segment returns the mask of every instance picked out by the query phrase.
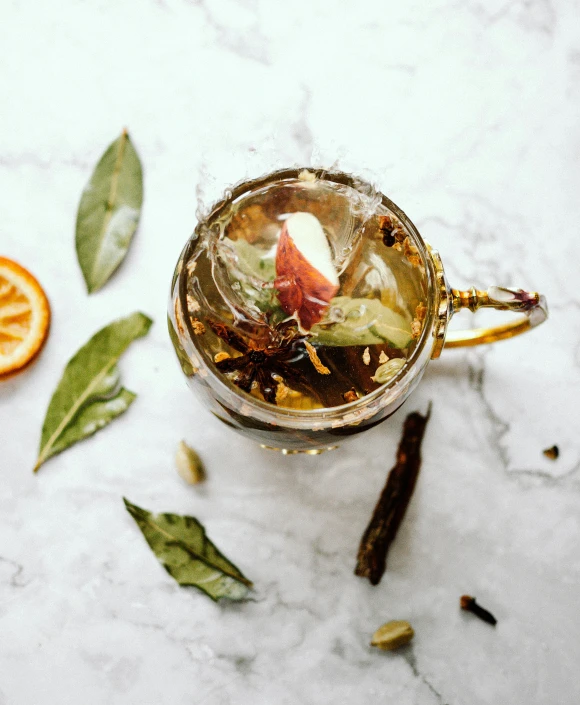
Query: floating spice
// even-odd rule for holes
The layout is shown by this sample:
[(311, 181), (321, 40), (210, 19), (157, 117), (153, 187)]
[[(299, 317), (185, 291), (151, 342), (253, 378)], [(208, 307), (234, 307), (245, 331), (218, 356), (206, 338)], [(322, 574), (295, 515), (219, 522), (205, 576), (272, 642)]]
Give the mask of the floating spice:
[(370, 363), (371, 359), (369, 347), (366, 347), (363, 353), (363, 357), (362, 357), (364, 364), (368, 366)]
[(203, 323), (197, 318), (193, 318), (192, 317), (191, 322), (192, 329), (195, 335), (203, 335), (205, 332), (205, 327)]
[(362, 537), (358, 552), (355, 575), (368, 578), (373, 586), (379, 583), (385, 570), (388, 550), (396, 535), (412, 496), (421, 465), (421, 445), (427, 423), (430, 417), (431, 405), (429, 405), (428, 413), (424, 416), (417, 412), (410, 413), (404, 422), (403, 433), (397, 452), (396, 464), (389, 473), (386, 484), (377, 503), (369, 524)]
[(543, 454), (548, 458), (552, 460), (556, 460), (559, 456), (559, 449), (557, 445), (555, 445), (551, 447), (544, 450), (543, 449)]
[(461, 609), (471, 612), (483, 621), (493, 626), (497, 625), (497, 619), (487, 610), (483, 608), (477, 603), (475, 598), (468, 595), (461, 595), (460, 602)]
[(370, 643), (374, 646), (382, 650), (394, 650), (409, 643), (414, 636), (414, 631), (409, 622), (402, 620), (393, 620), (384, 624), (374, 633)]
[(379, 384), (384, 384), (395, 376), (404, 366), (407, 361), (403, 358), (393, 358), (380, 365), (377, 369), (374, 376), (370, 378)]
[(345, 402), (346, 403), (350, 403), (358, 400), (358, 395), (355, 388), (353, 386), (351, 389), (343, 394), (343, 398)]
[(312, 363), (318, 373), (326, 375), (331, 374), (330, 369), (323, 364), (317, 354), (315, 347), (308, 342), (304, 341), (305, 348)]
[(287, 362), (295, 355), (296, 344), (303, 342), (304, 336), (298, 332), (296, 321), (290, 320), (279, 324), (273, 328), (265, 325), (264, 330), (266, 337), (262, 342), (251, 338), (245, 339), (232, 328), (222, 323), (207, 318), (207, 323), (215, 334), (233, 348), (243, 355), (229, 358), (216, 362), (217, 369), (224, 373), (235, 372), (236, 376), (232, 381), (242, 390), (249, 393), (255, 380), (265, 401), (276, 404), (277, 390), (281, 379), (291, 383), (299, 383), (303, 381), (304, 376)]
[(382, 238), (383, 242), (386, 247), (392, 247), (396, 241), (393, 232), (395, 225), (391, 216), (388, 215), (384, 216), (379, 216), (379, 229), (382, 234)]

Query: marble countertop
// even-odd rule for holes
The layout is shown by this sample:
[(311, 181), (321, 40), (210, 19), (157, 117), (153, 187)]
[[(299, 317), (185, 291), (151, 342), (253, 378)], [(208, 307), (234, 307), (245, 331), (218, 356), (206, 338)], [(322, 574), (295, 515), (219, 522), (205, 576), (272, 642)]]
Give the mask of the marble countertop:
[[(0, 251), (30, 267), (48, 292), (53, 308), (53, 328), (43, 356), (28, 372), (0, 386), (0, 705), (246, 704), (396, 703), (400, 705), (577, 704), (580, 700), (580, 531), (580, 456), (578, 398), (580, 379), (579, 217), (580, 2), (568, 0), (361, 2), (224, 0), (28, 3), (5, 3), (0, 31), (2, 114), (0, 136)], [(541, 290), (548, 298), (552, 318), (536, 332), (491, 347), (443, 352), (405, 407), (384, 424), (322, 457), (286, 457), (265, 451), (220, 425), (190, 394), (174, 360), (164, 320), (170, 274), (197, 215), (226, 185), (247, 175), (294, 163), (336, 165), (370, 177), (400, 206), (441, 253), (453, 286), (501, 284)], [(31, 472), (46, 406), (67, 359), (101, 326), (138, 308), (157, 321), (147, 338), (133, 345), (121, 362), (124, 384), (139, 395), (132, 408), (109, 428), (48, 462), (35, 477)], [(100, 293), (87, 297), (74, 252), (74, 222), (79, 196), (99, 155), (126, 125), (139, 152), (145, 169), (145, 202), (139, 230), (124, 266)], [(216, 605), (193, 589), (180, 588), (157, 563), (122, 504), (122, 495), (151, 510), (194, 514), (215, 542), (257, 585), (251, 602)], [(433, 406), (418, 486), (378, 588), (352, 574), (357, 545), (393, 460), (405, 414), (431, 401)], [(395, 654), (369, 648), (370, 634), (388, 619), (409, 619), (417, 633), (411, 647)], [(203, 488), (188, 487), (178, 478), (172, 457), (182, 437), (200, 451), (209, 477)], [(473, 594), (499, 618), (495, 630), (457, 608), (461, 593)], [(541, 453), (556, 442), (562, 454), (554, 463)]]

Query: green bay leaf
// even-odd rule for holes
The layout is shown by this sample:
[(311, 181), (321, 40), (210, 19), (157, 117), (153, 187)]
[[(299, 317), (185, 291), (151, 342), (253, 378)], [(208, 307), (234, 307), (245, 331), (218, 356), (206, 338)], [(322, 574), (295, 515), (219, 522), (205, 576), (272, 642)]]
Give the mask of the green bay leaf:
[(101, 158), (81, 196), (76, 223), (76, 247), (78, 259), (89, 293), (96, 291), (106, 283), (125, 257), (138, 224), (143, 198), (143, 180), (141, 163), (127, 132), (123, 131), (121, 136), (110, 145)]
[(322, 345), (335, 346), (371, 345), (385, 343), (400, 349), (405, 348), (412, 340), (411, 324), (407, 319), (383, 305), (378, 299), (352, 298), (344, 296), (335, 298), (330, 302), (329, 313), (336, 309), (340, 310), (339, 322), (332, 323), (324, 320), (312, 327), (311, 332), (317, 336), (314, 341)]
[(69, 361), (50, 401), (43, 425), (38, 458), (34, 469), (35, 473), (47, 459), (64, 450), (74, 443), (93, 434), (124, 412), (135, 398), (135, 394), (123, 388), (119, 389), (120, 377), (116, 362), (132, 341), (146, 335), (153, 321), (142, 313), (136, 312), (127, 317), (113, 322), (96, 333)]
[(215, 601), (225, 597), (231, 600), (240, 600), (245, 598), (252, 584), (233, 563), (228, 560), (209, 539), (202, 524), (195, 517), (166, 513), (154, 514), (133, 504), (124, 498), (125, 507), (139, 527), (151, 549), (170, 575), (182, 586), (195, 586)]

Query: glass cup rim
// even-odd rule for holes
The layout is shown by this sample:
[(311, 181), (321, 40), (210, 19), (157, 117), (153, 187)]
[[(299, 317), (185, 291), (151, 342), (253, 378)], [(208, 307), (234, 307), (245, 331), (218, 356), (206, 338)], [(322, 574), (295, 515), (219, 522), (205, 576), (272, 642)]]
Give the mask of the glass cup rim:
[[(304, 410), (279, 407), (250, 395), (215, 373), (211, 368), (204, 379), (212, 388), (226, 396), (233, 394), (241, 400), (241, 405), (252, 408), (251, 417), (268, 422), (274, 419), (295, 420), (293, 426), (306, 428), (317, 422), (323, 428), (341, 417), (363, 411), (380, 399), (385, 405), (399, 397), (398, 390), (417, 376), (428, 360), (419, 369), (416, 365), (431, 337), (436, 318), (436, 277), (435, 268), (427, 244), (405, 212), (385, 195), (382, 191), (363, 179), (340, 171), (309, 167), (295, 167), (277, 170), (257, 178), (244, 180), (225, 191), (224, 197), (212, 206), (207, 215), (200, 219), (182, 252), (182, 262), (189, 260), (196, 246), (200, 229), (219, 216), (229, 205), (249, 191), (278, 182), (295, 180), (306, 171), (314, 175), (317, 179), (345, 185), (360, 191), (371, 189), (380, 197), (381, 203), (398, 217), (412, 237), (424, 264), (428, 295), (425, 321), (419, 338), (411, 356), (401, 370), (391, 379), (372, 392), (356, 400), (338, 406)], [(183, 266), (178, 276), (177, 290), (181, 309), (187, 311), (187, 267)], [(198, 344), (188, 316), (184, 316), (188, 338), (202, 361), (206, 354)]]

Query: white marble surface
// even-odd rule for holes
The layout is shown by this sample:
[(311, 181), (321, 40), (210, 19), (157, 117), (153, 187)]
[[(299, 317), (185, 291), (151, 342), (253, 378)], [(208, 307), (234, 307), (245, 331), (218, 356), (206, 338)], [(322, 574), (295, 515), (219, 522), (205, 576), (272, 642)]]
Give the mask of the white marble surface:
[[(4, 2), (0, 27), (0, 158), (0, 250), (33, 270), (53, 302), (53, 328), (45, 353), (29, 372), (0, 386), (0, 696), (1, 705), (174, 703), (279, 705), (337, 703), (576, 705), (580, 700), (580, 538), (580, 445), (578, 440), (580, 364), (578, 272), (580, 23), (578, 0), (359, 2), (232, 0), (30, 3)], [(195, 211), (229, 182), (276, 165), (334, 162), (340, 165), (371, 176), (441, 251), (454, 286), (509, 284), (543, 290), (551, 307), (551, 321), (527, 336), (478, 351), (450, 351), (430, 367), (420, 388), (392, 420), (331, 454), (317, 458), (270, 455), (219, 424), (191, 397), (173, 358), (164, 320), (167, 287), (175, 260), (195, 221)], [(98, 327), (139, 307), (157, 320), (148, 338), (133, 345), (121, 363), (125, 384), (140, 395), (130, 411), (106, 430), (47, 463), (36, 477), (31, 472), (46, 405), (66, 360)], [(145, 165), (145, 204), (140, 228), (126, 263), (102, 293), (86, 297), (72, 242), (79, 195), (98, 156), (127, 125)], [(122, 494), (146, 508), (195, 514), (212, 538), (256, 583), (255, 597), (246, 604), (215, 605), (194, 590), (179, 588), (154, 559), (121, 503)], [(425, 443), (423, 471), (380, 587), (352, 575), (357, 544), (392, 461), (405, 413), (435, 402)], [(368, 647), (371, 631), (390, 618), (408, 618), (417, 632), (412, 648), (392, 655)], [(208, 465), (209, 481), (200, 489), (184, 486), (173, 467), (173, 454), (181, 437), (198, 449)], [(495, 630), (457, 609), (462, 592), (474, 593), (500, 620)], [(551, 463), (540, 452), (557, 442), (561, 459)]]

